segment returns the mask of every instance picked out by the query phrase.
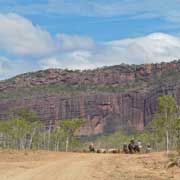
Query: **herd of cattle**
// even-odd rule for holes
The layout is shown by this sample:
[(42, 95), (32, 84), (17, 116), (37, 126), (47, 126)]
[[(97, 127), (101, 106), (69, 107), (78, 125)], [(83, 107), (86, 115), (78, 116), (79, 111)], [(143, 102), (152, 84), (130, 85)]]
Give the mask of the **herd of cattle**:
[[(136, 141), (133, 140), (132, 139), (128, 145), (126, 144), (124, 144), (122, 150), (114, 148), (112, 149), (108, 149), (98, 148), (97, 150), (92, 142), (89, 146), (89, 152), (104, 153), (121, 153), (130, 154), (139, 153), (143, 151), (143, 147), (142, 146), (141, 141), (134, 142)], [(151, 152), (151, 146), (148, 144), (144, 150), (144, 152), (148, 153)]]

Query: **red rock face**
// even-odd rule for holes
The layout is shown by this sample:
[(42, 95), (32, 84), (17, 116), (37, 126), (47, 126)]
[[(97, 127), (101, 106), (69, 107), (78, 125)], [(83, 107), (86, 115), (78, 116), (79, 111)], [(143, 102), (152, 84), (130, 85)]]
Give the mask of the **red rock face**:
[(155, 89), (148, 93), (147, 94), (145, 97), (144, 102), (144, 124), (145, 126), (151, 121), (154, 114), (156, 113), (157, 109), (157, 103), (158, 97), (159, 97), (163, 95), (170, 95), (174, 97), (175, 99), (177, 104), (180, 105), (180, 86), (178, 85), (170, 85), (168, 86), (164, 86), (160, 88)]
[(72, 96), (67, 98), (59, 96), (55, 96), (43, 97), (10, 101), (0, 101), (0, 119), (6, 119), (6, 112), (11, 109), (22, 108), (26, 107), (32, 110), (38, 114), (42, 122), (48, 126), (52, 124), (56, 124), (56, 121), (67, 119), (77, 118), (81, 118), (86, 120), (85, 125), (78, 130), (78, 135), (84, 136), (88, 136), (113, 133), (117, 130), (122, 129), (126, 131), (133, 129), (140, 131), (143, 131), (145, 126), (151, 121), (153, 115), (156, 111), (157, 107), (157, 101), (158, 97), (162, 95), (167, 94), (173, 95), (176, 99), (178, 104), (180, 104), (180, 87), (167, 86), (165, 87), (156, 89), (148, 93), (133, 92), (131, 93), (121, 93), (111, 94), (107, 93), (101, 94), (93, 94), (87, 95), (83, 94), (80, 96)]
[(144, 127), (143, 110), (143, 103), (144, 95), (139, 93), (132, 93), (128, 94), (97, 94), (85, 95), (74, 97), (66, 98), (59, 96), (44, 97), (33, 99), (25, 99), (21, 100), (0, 102), (0, 106), (1, 112), (0, 119), (4, 119), (6, 117), (5, 113), (10, 109), (27, 107), (27, 108), (31, 109), (39, 115), (41, 119), (47, 126), (52, 123), (55, 124), (55, 121), (59, 120), (77, 118), (82, 118), (86, 120), (86, 125), (79, 130), (79, 135), (83, 135), (88, 136), (101, 134), (114, 132), (119, 129), (123, 129), (127, 130), (133, 128), (141, 131)]

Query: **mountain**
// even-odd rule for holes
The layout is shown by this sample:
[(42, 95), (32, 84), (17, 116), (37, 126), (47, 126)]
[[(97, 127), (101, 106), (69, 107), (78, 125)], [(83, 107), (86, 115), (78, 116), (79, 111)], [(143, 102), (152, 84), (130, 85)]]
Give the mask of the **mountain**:
[(157, 98), (164, 94), (170, 94), (174, 96), (179, 104), (180, 102), (180, 61), (175, 61), (168, 63), (135, 65), (128, 65), (124, 64), (113, 66), (100, 68), (92, 70), (78, 71), (56, 69), (52, 69), (19, 75), (15, 77), (0, 82), (0, 120), (4, 120), (8, 118), (7, 112), (12, 109), (21, 108), (29, 108), (39, 115), (41, 120), (48, 126), (56, 124), (59, 120), (75, 118), (83, 118), (86, 120), (86, 124), (79, 131), (79, 135), (88, 136), (111, 133), (119, 129), (122, 129), (129, 132), (135, 130), (143, 131), (145, 127), (151, 119), (157, 108)]

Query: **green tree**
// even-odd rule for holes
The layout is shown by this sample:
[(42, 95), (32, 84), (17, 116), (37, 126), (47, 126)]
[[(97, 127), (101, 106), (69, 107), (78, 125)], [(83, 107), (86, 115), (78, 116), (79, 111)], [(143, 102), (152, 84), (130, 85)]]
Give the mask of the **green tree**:
[(176, 133), (177, 139), (177, 149), (179, 157), (180, 155), (180, 117), (178, 118), (177, 118), (175, 126)]
[(60, 127), (64, 130), (66, 138), (66, 152), (68, 151), (69, 145), (72, 142), (75, 131), (81, 127), (84, 123), (84, 121), (80, 119), (74, 119), (70, 120), (65, 120), (61, 122), (60, 123)]
[(10, 136), (11, 130), (10, 125), (8, 121), (1, 121), (0, 124), (0, 134), (1, 142), (0, 140), (1, 144), (1, 147), (4, 148), (10, 148)]
[(34, 140), (35, 134), (37, 137), (37, 133), (41, 133), (40, 129), (42, 129), (42, 124), (39, 120), (38, 116), (34, 113), (25, 109), (17, 109), (19, 110), (14, 110), (9, 113), (10, 115), (10, 119), (6, 121), (2, 122), (0, 122), (0, 128), (1, 144), (4, 148), (9, 147), (7, 148), (26, 149), (31, 149)]
[(64, 130), (60, 127), (59, 126), (55, 128), (54, 128), (52, 132), (51, 133), (51, 139), (52, 149), (55, 151), (59, 151), (61, 147), (62, 148), (63, 146), (63, 141), (64, 143), (66, 139), (64, 138), (66, 138)]
[(10, 122), (9, 120), (10, 129), (9, 134), (11, 138), (12, 142), (17, 149), (25, 149), (26, 147), (26, 143), (28, 128), (29, 128), (26, 120), (24, 119), (13, 118)]
[(9, 111), (10, 117), (14, 118), (15, 117), (20, 119), (24, 119), (29, 122), (36, 122), (40, 120), (37, 114), (30, 110), (26, 108), (23, 108), (19, 109), (13, 109)]
[(173, 97), (168, 95), (166, 96), (161, 96), (158, 100), (158, 110), (149, 126), (151, 130), (152, 128), (155, 134), (156, 133), (157, 136), (154, 138), (160, 138), (165, 137), (166, 146), (167, 154), (169, 150), (170, 138), (172, 139), (173, 137), (174, 129), (176, 122), (177, 108), (176, 103)]

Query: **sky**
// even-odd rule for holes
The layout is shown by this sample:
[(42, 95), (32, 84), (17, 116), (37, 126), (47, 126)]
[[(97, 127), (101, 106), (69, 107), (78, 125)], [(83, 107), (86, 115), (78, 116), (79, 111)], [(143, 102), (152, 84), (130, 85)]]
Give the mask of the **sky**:
[(4, 0), (0, 0), (0, 81), (22, 73), (36, 71), (41, 69), (56, 68), (81, 69), (92, 69), (105, 66), (116, 65), (123, 63), (130, 64), (140, 64), (149, 63), (168, 62), (176, 59), (180, 59), (180, 0), (88, 0)]

